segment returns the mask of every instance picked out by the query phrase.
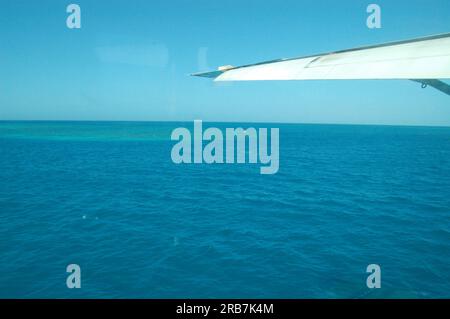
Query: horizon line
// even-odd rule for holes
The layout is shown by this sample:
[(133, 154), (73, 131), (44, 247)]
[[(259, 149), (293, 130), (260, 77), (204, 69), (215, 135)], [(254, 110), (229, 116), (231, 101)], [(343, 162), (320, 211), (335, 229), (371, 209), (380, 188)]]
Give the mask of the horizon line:
[(273, 124), (296, 125), (319, 125), (354, 126), (379, 126), (402, 127), (423, 127), (446, 128), (450, 128), (450, 124), (446, 125), (422, 124), (388, 124), (366, 123), (337, 123), (315, 122), (287, 122), (277, 121), (273, 122), (265, 121), (220, 121), (195, 119), (189, 120), (103, 120), (81, 120), (59, 119), (0, 119), (0, 123), (3, 122), (89, 122), (122, 123), (185, 123), (192, 122), (199, 120), (206, 123), (232, 123), (255, 124)]

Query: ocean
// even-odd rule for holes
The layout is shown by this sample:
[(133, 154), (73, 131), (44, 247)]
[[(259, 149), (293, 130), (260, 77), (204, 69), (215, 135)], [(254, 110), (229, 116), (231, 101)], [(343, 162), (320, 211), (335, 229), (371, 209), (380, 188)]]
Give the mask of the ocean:
[[(170, 133), (177, 127), (192, 127), (193, 123), (157, 122), (4, 122), (0, 123), (0, 298), (450, 298), (450, 127), (428, 127), (219, 123), (204, 123), (204, 127), (277, 127), (280, 131), (280, 161), (278, 174), (261, 175), (256, 164), (177, 165), (172, 162)], [(77, 263), (81, 268), (81, 289), (67, 289), (66, 266)], [(381, 289), (368, 289), (366, 266), (377, 263), (381, 268)]]

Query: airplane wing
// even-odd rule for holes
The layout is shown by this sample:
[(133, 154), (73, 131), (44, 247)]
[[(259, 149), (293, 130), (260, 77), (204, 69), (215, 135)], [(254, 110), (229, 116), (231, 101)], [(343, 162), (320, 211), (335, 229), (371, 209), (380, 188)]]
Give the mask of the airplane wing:
[(303, 57), (275, 60), (236, 67), (230, 66), (220, 67), (217, 71), (191, 74), (196, 76), (212, 78), (216, 81), (249, 81), (272, 80), (340, 80), (389, 79), (406, 79), (421, 82), (423, 87), (430, 85), (450, 95), (450, 85), (437, 79), (450, 79), (450, 33), (428, 37), (357, 48)]

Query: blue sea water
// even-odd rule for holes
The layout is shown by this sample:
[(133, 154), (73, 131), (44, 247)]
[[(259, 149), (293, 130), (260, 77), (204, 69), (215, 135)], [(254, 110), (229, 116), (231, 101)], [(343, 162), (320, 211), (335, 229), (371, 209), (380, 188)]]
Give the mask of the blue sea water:
[[(450, 128), (375, 126), (204, 123), (204, 126), (233, 127), (280, 127), (280, 171), (274, 175), (259, 175), (259, 165), (177, 165), (171, 162), (171, 130), (181, 126), (192, 127), (192, 123), (126, 122), (0, 122), (0, 298), (201, 298), (205, 297), (266, 298), (450, 298)], [(366, 266), (374, 263), (382, 267), (382, 289), (369, 290), (366, 286)], [(81, 265), (82, 289), (67, 289), (66, 284), (66, 266), (73, 263)]]

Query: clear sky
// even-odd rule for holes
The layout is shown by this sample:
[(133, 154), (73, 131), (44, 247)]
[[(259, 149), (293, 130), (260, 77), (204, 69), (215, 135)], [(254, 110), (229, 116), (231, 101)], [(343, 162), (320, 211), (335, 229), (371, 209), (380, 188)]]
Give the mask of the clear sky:
[[(0, 120), (181, 120), (273, 122), (430, 125), (450, 125), (450, 97), (431, 88), (421, 89), (419, 84), (408, 81), (303, 81), (215, 83), (207, 79), (189, 77), (190, 73), (212, 69), (225, 64), (238, 65), (279, 58), (293, 57), (442, 33), (450, 32), (450, 0), (444, 0), (345, 0), (298, 0), (292, 1), (270, 0), (168, 0), (160, 1), (114, 0), (52, 1), (5, 0), (0, 2)], [(382, 29), (371, 30), (366, 27), (366, 6), (375, 2), (382, 7)], [(66, 6), (75, 2), (81, 6), (81, 29), (67, 29), (66, 24)]]

